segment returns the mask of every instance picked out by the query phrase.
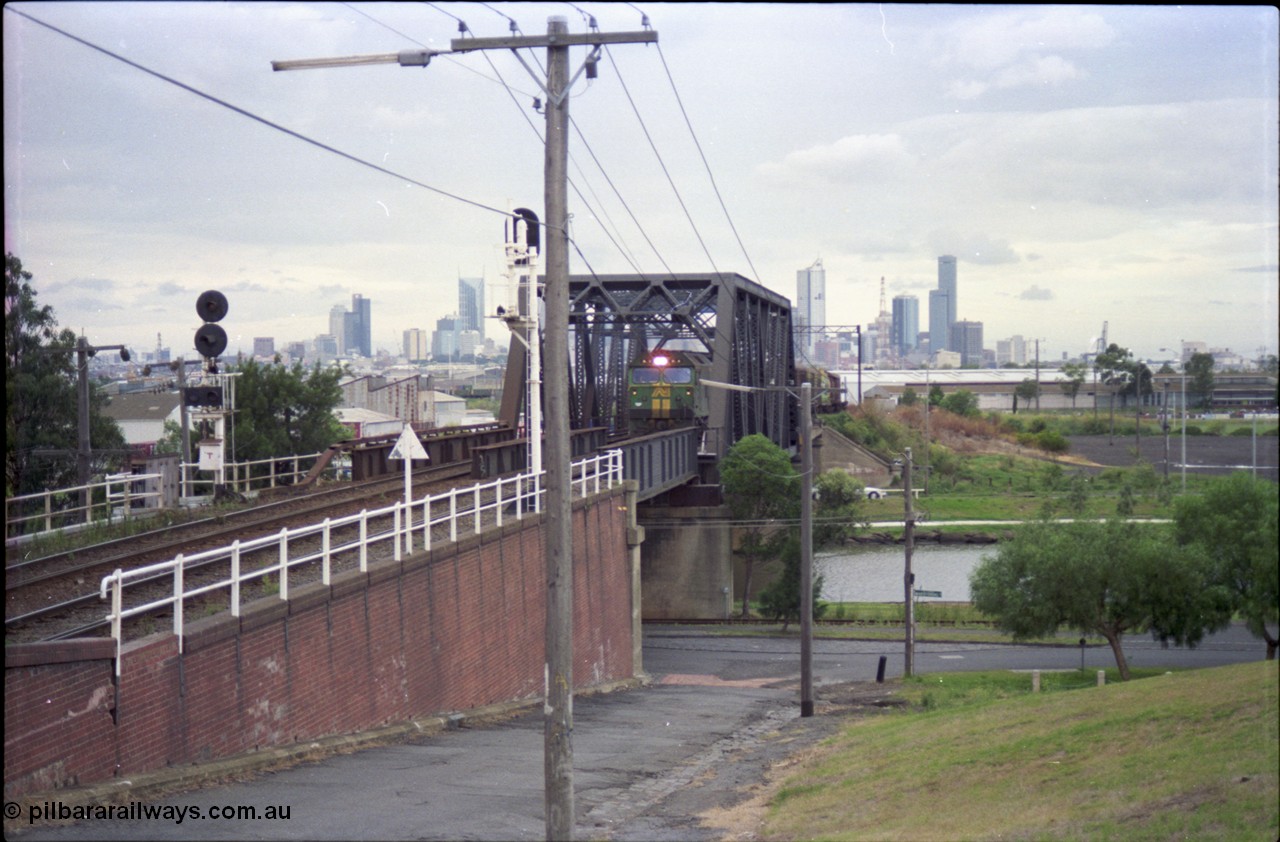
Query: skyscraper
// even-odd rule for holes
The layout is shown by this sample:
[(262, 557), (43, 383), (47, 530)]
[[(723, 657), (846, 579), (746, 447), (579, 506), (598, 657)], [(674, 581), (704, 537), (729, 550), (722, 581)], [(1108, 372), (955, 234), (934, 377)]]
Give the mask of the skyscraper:
[(811, 360), (815, 357), (815, 342), (821, 338), (820, 329), (826, 326), (825, 305), (825, 271), (820, 257), (811, 266), (797, 272), (797, 290), (796, 303), (793, 309), (796, 331), (796, 356)]
[(904, 357), (917, 346), (919, 331), (919, 301), (915, 295), (896, 295), (892, 301), (891, 345), (893, 353), (900, 357)]
[(430, 359), (430, 338), (428, 332), (417, 328), (411, 328), (403, 332), (403, 351), (405, 358), (411, 362), (424, 361)]
[(347, 351), (357, 351), (363, 356), (368, 357), (372, 356), (371, 337), (371, 301), (358, 294), (352, 296), (353, 331)]
[(961, 356), (961, 365), (966, 367), (971, 366), (981, 366), (983, 361), (983, 323), (971, 321), (956, 321), (951, 327), (950, 339), (949, 343), (951, 350), (958, 352)]
[(930, 291), (929, 302), (929, 329), (932, 351), (945, 350), (960, 351), (951, 345), (951, 327), (957, 320), (958, 306), (956, 257), (945, 255), (938, 258), (938, 289)]
[(440, 362), (456, 359), (459, 351), (458, 344), (458, 331), (459, 319), (453, 314), (437, 320), (432, 340), (432, 354), (435, 361)]
[(483, 278), (459, 278), (458, 285), (458, 317), (459, 321), (458, 330), (478, 331), (483, 338), (484, 332), (485, 300)]
[(350, 314), (342, 304), (336, 304), (331, 308), (329, 320), (329, 333), (335, 341), (334, 355), (340, 355), (347, 350), (346, 344), (350, 319)]

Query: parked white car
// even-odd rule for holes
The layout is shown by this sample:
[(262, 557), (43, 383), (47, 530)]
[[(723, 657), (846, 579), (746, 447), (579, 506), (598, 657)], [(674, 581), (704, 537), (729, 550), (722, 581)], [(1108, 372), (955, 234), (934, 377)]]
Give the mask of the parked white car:
[(869, 486), (864, 488), (864, 494), (867, 499), (879, 499), (887, 496), (887, 492), (883, 489), (876, 487), (871, 487)]

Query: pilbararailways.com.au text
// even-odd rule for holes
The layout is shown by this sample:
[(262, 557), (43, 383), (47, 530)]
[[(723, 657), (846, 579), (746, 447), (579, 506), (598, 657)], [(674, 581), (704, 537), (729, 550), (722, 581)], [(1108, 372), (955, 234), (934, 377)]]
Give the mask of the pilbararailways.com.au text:
[[(122, 804), (68, 805), (58, 800), (26, 805), (28, 824), (44, 821), (168, 821), (180, 826), (185, 821), (288, 821), (292, 810), (290, 805), (269, 805), (261, 807), (250, 805), (223, 805), (197, 806), (153, 805), (135, 801)], [(18, 805), (6, 804), (6, 818), (18, 818), (9, 809)]]

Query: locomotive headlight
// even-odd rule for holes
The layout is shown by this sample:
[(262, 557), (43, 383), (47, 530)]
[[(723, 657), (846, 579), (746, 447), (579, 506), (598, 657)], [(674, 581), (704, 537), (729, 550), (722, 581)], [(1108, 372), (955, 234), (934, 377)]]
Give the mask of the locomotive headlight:
[(661, 368), (669, 365), (670, 359), (664, 355), (656, 355), (652, 361), (654, 366)]

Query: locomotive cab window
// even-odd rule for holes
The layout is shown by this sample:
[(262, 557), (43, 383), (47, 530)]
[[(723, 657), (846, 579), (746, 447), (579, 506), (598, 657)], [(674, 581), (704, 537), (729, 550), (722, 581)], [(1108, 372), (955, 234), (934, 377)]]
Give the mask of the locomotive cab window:
[(660, 383), (662, 371), (660, 369), (648, 368), (637, 368), (632, 370), (632, 383), (639, 385), (650, 385)]
[(687, 384), (693, 382), (693, 369), (689, 368), (681, 367), (679, 368), (670, 368), (665, 370), (665, 381), (670, 384)]

